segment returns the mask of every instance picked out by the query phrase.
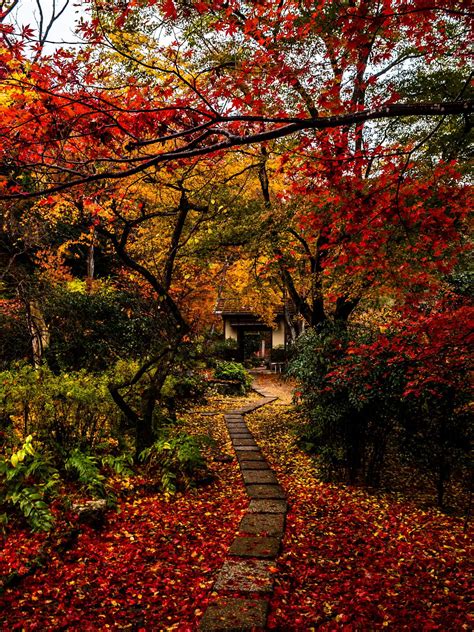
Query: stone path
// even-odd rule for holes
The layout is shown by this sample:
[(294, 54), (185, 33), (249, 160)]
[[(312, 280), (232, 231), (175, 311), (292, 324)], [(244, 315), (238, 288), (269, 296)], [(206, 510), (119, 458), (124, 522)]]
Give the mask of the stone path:
[(275, 559), (278, 555), (283, 535), (287, 505), (284, 492), (278, 482), (275, 474), (266, 461), (245, 422), (244, 415), (278, 399), (268, 390), (255, 383), (252, 388), (264, 398), (255, 403), (235, 410), (228, 411), (224, 416), (228, 430), (240, 467), (243, 479), (250, 502), (246, 513), (240, 523), (238, 531), (230, 547), (228, 557), (221, 569), (214, 586), (217, 597), (207, 608), (199, 628), (203, 631), (235, 631), (264, 630), (266, 626), (268, 606), (267, 597), (272, 593)]

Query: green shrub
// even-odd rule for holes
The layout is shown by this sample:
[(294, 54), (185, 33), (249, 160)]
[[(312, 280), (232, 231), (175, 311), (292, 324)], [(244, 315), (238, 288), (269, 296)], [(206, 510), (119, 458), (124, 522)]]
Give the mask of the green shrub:
[(238, 344), (236, 340), (230, 338), (225, 340), (219, 339), (211, 341), (206, 347), (206, 354), (208, 358), (212, 358), (216, 361), (226, 361), (230, 362), (234, 361), (238, 353)]
[(176, 420), (176, 411), (185, 409), (189, 405), (202, 399), (206, 389), (206, 384), (200, 374), (189, 371), (168, 375), (161, 389), (160, 398), (167, 409), (169, 416), (172, 420)]
[(234, 381), (238, 382), (242, 393), (246, 393), (250, 388), (252, 381), (251, 377), (242, 364), (234, 362), (218, 362), (215, 369), (214, 374), (216, 379)]
[(33, 431), (37, 439), (50, 447), (69, 452), (74, 448), (91, 449), (103, 438), (109, 436), (111, 431), (118, 426), (119, 414), (107, 387), (109, 376), (105, 374), (97, 376), (83, 371), (55, 375), (46, 367), (35, 368), (25, 364), (0, 373), (0, 407), (3, 412), (3, 417), (21, 423), (23, 434), (26, 435)]
[[(303, 445), (316, 455), (322, 475), (327, 478), (358, 480), (373, 484), (378, 482), (383, 464), (388, 440), (393, 427), (397, 402), (396, 375), (392, 376), (393, 380), (377, 380), (387, 367), (383, 362), (368, 367), (374, 374), (368, 375), (364, 366), (364, 374), (357, 379), (349, 380), (346, 375), (337, 373), (349, 363), (356, 374), (355, 357), (348, 360), (347, 351), (349, 335), (345, 328), (329, 323), (318, 330), (307, 330), (297, 343), (294, 357), (289, 366), (289, 374), (297, 378), (301, 386), (300, 405), (309, 421), (301, 438)], [(379, 388), (366, 388), (366, 383), (378, 384)], [(366, 335), (363, 331), (358, 337)]]
[(284, 346), (280, 345), (275, 347), (271, 349), (271, 362), (285, 363), (288, 359), (288, 353)]
[(42, 308), (50, 336), (50, 343), (44, 353), (48, 363), (55, 371), (78, 371), (84, 368), (94, 372), (103, 371), (118, 357), (136, 358), (148, 351), (151, 342), (159, 333), (152, 305), (147, 305), (139, 297), (115, 289), (109, 284), (105, 282), (94, 288), (93, 292), (87, 291), (85, 283), (77, 279), (68, 284), (43, 287)]
[(159, 478), (161, 488), (166, 492), (173, 493), (180, 487), (186, 487), (190, 485), (194, 472), (205, 465), (201, 452), (201, 444), (204, 439), (196, 437), (183, 433), (173, 435), (163, 435), (149, 448), (145, 449), (140, 455), (140, 459), (155, 476)]
[(55, 520), (49, 507), (49, 502), (56, 493), (60, 482), (59, 472), (54, 466), (49, 458), (36, 450), (33, 444), (33, 439), (30, 434), (26, 439), (21, 448), (8, 455), (0, 455), (0, 522), (5, 526), (10, 514), (21, 514), (34, 531), (48, 531), (52, 526)]

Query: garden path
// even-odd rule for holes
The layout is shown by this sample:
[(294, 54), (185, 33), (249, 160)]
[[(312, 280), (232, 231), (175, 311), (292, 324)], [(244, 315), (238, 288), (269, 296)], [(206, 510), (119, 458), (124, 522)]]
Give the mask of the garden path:
[(243, 407), (227, 411), (224, 418), (239, 464), (246, 491), (250, 501), (247, 511), (240, 523), (238, 531), (214, 585), (214, 593), (218, 596), (208, 605), (199, 628), (204, 631), (246, 630), (265, 629), (268, 615), (268, 597), (273, 591), (276, 558), (279, 552), (283, 535), (287, 505), (284, 492), (274, 472), (267, 463), (245, 421), (245, 415), (281, 398), (284, 403), (291, 402), (291, 387), (274, 375), (255, 371), (252, 387), (263, 399)]

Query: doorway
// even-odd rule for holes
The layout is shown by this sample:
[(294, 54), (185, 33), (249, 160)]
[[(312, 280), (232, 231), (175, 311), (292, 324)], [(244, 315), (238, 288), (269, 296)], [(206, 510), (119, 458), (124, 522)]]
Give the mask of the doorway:
[(242, 342), (243, 360), (255, 366), (270, 362), (272, 343), (272, 333), (270, 329), (266, 330), (259, 329), (257, 330), (246, 330), (242, 331)]

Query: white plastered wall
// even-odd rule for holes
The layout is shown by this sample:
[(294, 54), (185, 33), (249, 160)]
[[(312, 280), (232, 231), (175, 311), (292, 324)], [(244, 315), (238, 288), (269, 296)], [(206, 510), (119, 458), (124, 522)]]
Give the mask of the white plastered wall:
[(272, 348), (278, 347), (280, 346), (284, 346), (285, 342), (285, 324), (282, 319), (278, 319), (276, 326), (272, 331)]
[(233, 328), (227, 319), (225, 320), (224, 329), (224, 336), (226, 340), (230, 338), (230, 339), (237, 340), (238, 336), (237, 329)]

